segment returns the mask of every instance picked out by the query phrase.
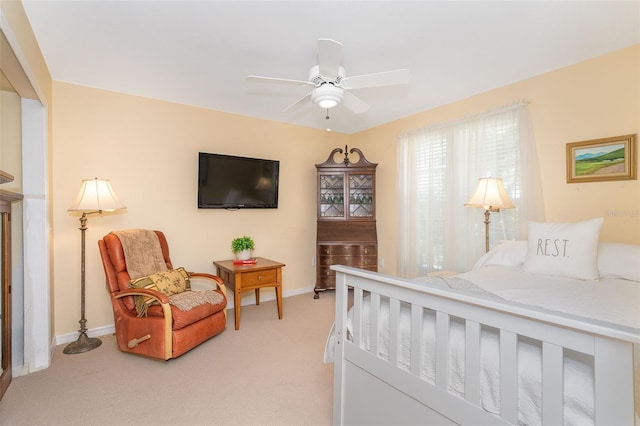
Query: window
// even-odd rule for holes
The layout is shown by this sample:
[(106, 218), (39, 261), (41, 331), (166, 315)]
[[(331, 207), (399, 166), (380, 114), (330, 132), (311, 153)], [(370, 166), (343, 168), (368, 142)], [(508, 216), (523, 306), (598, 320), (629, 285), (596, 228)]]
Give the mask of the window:
[(439, 270), (468, 271), (484, 252), (484, 211), (480, 209), (466, 208), (464, 204), (476, 186), (478, 178), (490, 176), (502, 178), (506, 189), (517, 208), (491, 214), (490, 241), (493, 247), (502, 240), (523, 238), (527, 220), (541, 220), (544, 216), (534, 142), (530, 130), (527, 103), (519, 103), (473, 117), (405, 133), (399, 137), (398, 220), (398, 274), (409, 278), (424, 275), (430, 271)]

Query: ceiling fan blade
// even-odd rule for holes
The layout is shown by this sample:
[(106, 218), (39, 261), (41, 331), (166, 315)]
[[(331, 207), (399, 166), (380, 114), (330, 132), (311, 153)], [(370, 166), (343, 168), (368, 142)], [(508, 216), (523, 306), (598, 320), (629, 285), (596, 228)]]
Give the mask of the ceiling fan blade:
[(335, 79), (338, 75), (342, 59), (342, 43), (329, 39), (318, 39), (318, 57), (319, 73), (324, 77), (331, 79)]
[(411, 77), (410, 71), (407, 69), (399, 69), (397, 70), (368, 74), (350, 77), (345, 78), (340, 85), (347, 89), (354, 89), (385, 86), (392, 85), (405, 84), (409, 82)]
[(271, 83), (291, 85), (302, 86), (314, 86), (314, 84), (308, 81), (297, 80), (267, 77), (250, 75), (246, 77), (245, 76), (245, 80), (250, 81)]
[(287, 112), (297, 108), (311, 97), (311, 92), (309, 93), (303, 97), (283, 110), (282, 112)]
[(350, 92), (345, 90), (343, 96), (342, 104), (348, 109), (357, 114), (365, 112), (369, 109), (369, 105)]

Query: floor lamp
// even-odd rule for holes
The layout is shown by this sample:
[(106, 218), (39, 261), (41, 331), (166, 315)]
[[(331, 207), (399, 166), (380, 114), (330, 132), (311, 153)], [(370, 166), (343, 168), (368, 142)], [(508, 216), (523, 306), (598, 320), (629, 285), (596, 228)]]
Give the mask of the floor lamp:
[(480, 178), (476, 187), (470, 198), (464, 205), (470, 207), (478, 207), (484, 209), (485, 221), (485, 244), (486, 252), (489, 252), (489, 236), (490, 212), (498, 212), (502, 209), (510, 208), (514, 208), (515, 206), (507, 194), (504, 188), (503, 183), (501, 178), (485, 177), (487, 178)]
[(87, 229), (87, 215), (94, 214), (100, 214), (104, 211), (112, 211), (126, 208), (114, 193), (108, 180), (95, 178), (83, 180), (80, 192), (71, 206), (67, 211), (76, 212), (82, 212), (80, 219), (81, 243), (81, 314), (79, 335), (77, 340), (69, 344), (63, 349), (63, 353), (68, 354), (74, 354), (86, 352), (94, 349), (101, 345), (102, 341), (98, 338), (89, 338), (86, 333), (85, 302), (85, 232)]

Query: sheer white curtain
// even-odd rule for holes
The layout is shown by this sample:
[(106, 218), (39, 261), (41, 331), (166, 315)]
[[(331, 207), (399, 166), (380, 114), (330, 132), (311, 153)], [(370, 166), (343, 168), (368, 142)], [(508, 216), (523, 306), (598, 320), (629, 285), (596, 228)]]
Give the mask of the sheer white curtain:
[(517, 207), (491, 214), (490, 243), (492, 247), (502, 240), (525, 239), (527, 220), (544, 220), (544, 209), (536, 150), (528, 109), (528, 103), (520, 102), (478, 115), (401, 134), (398, 145), (398, 212), (397, 267), (398, 275), (411, 278), (436, 270), (468, 271), (485, 250), (484, 209), (464, 207), (479, 178), (489, 176), (502, 178), (507, 192)]

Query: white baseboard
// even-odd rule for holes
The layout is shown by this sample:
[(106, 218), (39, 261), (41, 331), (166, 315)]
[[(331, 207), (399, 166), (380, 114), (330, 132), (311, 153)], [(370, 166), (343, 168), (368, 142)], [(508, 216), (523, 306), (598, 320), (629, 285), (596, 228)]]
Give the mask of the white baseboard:
[(12, 377), (13, 378), (14, 378), (22, 376), (31, 373), (30, 368), (30, 366), (28, 363), (21, 365), (12, 365), (12, 371), (11, 369)]
[[(97, 337), (115, 333), (115, 328), (113, 324), (109, 325), (88, 329), (86, 334), (90, 337)], [(76, 340), (79, 334), (78, 332), (73, 332), (60, 335), (57, 335), (55, 339), (55, 344), (58, 345), (70, 343)], [(314, 286), (305, 287), (283, 292), (283, 298), (292, 297), (313, 292)], [(242, 306), (255, 304), (255, 296), (253, 292), (249, 297), (242, 298)], [(275, 292), (271, 292), (265, 297), (261, 297), (261, 302), (266, 301), (275, 300)], [(234, 309), (234, 302), (230, 291), (228, 294), (228, 300), (227, 309)]]
[[(28, 362), (21, 364), (12, 363), (12, 377), (14, 378), (26, 375), (49, 368), (57, 345), (56, 341), (58, 339), (54, 338), (50, 340), (48, 359), (46, 363), (38, 366), (34, 367)], [(79, 333), (71, 333), (71, 340), (68, 342), (74, 341), (77, 337)]]
[[(86, 334), (90, 337), (97, 337), (115, 333), (114, 325), (108, 325), (104, 326), (88, 329)], [(78, 339), (79, 334), (78, 332), (74, 332), (56, 336), (56, 345), (66, 344), (74, 341)]]

